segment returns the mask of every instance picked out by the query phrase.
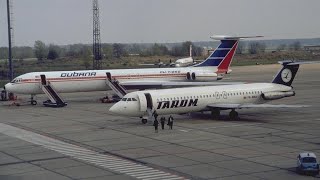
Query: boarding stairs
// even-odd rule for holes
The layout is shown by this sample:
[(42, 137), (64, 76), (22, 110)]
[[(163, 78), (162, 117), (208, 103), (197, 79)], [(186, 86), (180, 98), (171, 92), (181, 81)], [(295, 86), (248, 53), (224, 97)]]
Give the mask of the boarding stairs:
[(123, 98), (123, 95), (124, 97), (127, 93), (126, 89), (115, 79), (112, 79), (111, 73), (107, 72), (106, 74), (107, 76), (106, 83), (114, 92), (115, 93), (121, 98)]
[(54, 88), (52, 84), (48, 81), (46, 79), (45, 75), (40, 75), (41, 79), (41, 87), (42, 91), (46, 94), (49, 99), (49, 100), (43, 102), (43, 105), (49, 107), (63, 107), (67, 105), (67, 104), (57, 92)]

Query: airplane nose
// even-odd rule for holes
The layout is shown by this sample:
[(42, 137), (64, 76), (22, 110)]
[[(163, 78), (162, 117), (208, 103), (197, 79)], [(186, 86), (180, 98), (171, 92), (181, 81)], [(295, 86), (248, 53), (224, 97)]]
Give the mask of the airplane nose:
[(10, 91), (11, 87), (10, 89), (11, 85), (12, 84), (8, 83), (4, 86), (4, 90), (7, 90), (5, 91), (10, 92)]
[(111, 112), (116, 114), (120, 114), (121, 110), (118, 103), (114, 104), (109, 110)]

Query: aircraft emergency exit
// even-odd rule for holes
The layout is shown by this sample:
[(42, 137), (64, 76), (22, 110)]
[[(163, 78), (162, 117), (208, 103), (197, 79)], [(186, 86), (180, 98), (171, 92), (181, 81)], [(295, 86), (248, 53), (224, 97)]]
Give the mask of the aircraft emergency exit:
[(104, 91), (111, 88), (117, 92), (122, 98), (124, 91), (122, 87), (129, 89), (145, 89), (149, 88), (174, 87), (188, 86), (207, 85), (212, 84), (214, 81), (222, 79), (224, 74), (231, 72), (229, 68), (236, 50), (239, 40), (243, 38), (252, 38), (250, 37), (240, 37), (218, 36), (214, 36), (210, 38), (221, 40), (221, 43), (215, 50), (206, 60), (199, 64), (191, 67), (175, 68), (160, 68), (138, 69), (125, 69), (103, 70), (65, 71), (39, 72), (33, 72), (24, 74), (17, 77), (5, 86), (6, 91), (21, 94), (31, 94), (31, 104), (37, 104), (37, 102), (32, 98), (37, 94), (45, 93), (43, 85), (49, 85), (51, 92), (46, 94), (54, 100), (55, 97), (58, 97), (58, 93), (86, 92), (93, 91)]
[(309, 62), (304, 62), (282, 61), (282, 68), (275, 77), (271, 83), (257, 83), (234, 85), (180, 88), (172, 89), (156, 90), (138, 91), (129, 93), (118, 102), (110, 108), (110, 111), (120, 115), (134, 117), (141, 117), (143, 123), (152, 118), (152, 115), (155, 111), (158, 115), (179, 114), (203, 111), (211, 111), (212, 117), (217, 119), (220, 115), (220, 110), (231, 110), (229, 115), (231, 119), (238, 119), (238, 113), (234, 110), (245, 108), (290, 108), (307, 107), (303, 105), (280, 105), (264, 104), (264, 103), (282, 98), (294, 96), (295, 92), (291, 86), (300, 64), (304, 64)]

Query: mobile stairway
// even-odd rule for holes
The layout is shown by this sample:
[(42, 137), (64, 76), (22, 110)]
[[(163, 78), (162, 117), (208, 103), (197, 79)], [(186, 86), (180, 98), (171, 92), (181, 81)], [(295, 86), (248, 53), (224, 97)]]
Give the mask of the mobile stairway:
[(106, 83), (114, 92), (115, 93), (121, 98), (127, 94), (127, 92), (125, 88), (120, 84), (118, 80), (114, 79), (113, 80), (110, 72), (107, 72), (106, 75), (107, 76)]
[(42, 91), (46, 94), (49, 99), (49, 100), (43, 102), (43, 105), (47, 107), (63, 107), (67, 105), (67, 104), (56, 91), (50, 82), (46, 80), (46, 76), (44, 75), (40, 75), (41, 79), (41, 87)]

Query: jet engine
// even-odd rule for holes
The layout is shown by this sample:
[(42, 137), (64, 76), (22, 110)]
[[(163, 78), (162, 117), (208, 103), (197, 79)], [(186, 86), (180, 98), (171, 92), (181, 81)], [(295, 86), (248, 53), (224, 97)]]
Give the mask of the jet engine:
[(215, 73), (211, 73), (207, 72), (209, 73), (195, 72), (188, 72), (186, 76), (187, 81), (188, 80), (197, 81), (208, 81), (206, 82), (211, 81), (219, 80), (223, 77), (217, 76), (217, 74)]
[(264, 93), (261, 95), (264, 100), (273, 100), (280, 99), (286, 97), (294, 96), (295, 94), (295, 92), (294, 91), (290, 91), (286, 92), (277, 91), (275, 92), (268, 92)]

